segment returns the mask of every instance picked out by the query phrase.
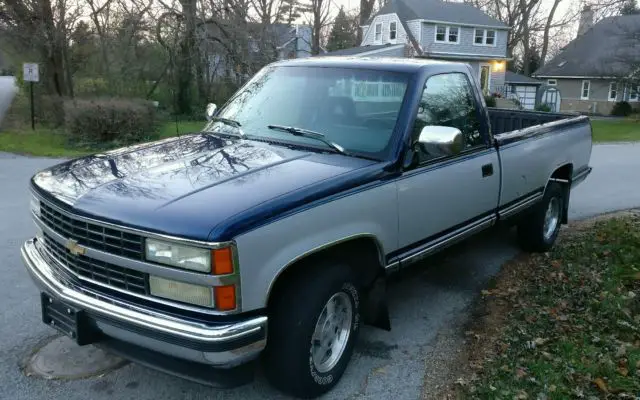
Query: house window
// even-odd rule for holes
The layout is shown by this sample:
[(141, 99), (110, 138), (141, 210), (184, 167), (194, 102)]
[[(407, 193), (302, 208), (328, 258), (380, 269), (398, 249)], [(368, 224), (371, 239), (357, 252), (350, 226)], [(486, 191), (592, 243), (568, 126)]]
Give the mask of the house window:
[(375, 25), (375, 40), (376, 42), (380, 42), (382, 37), (382, 25), (383, 24), (379, 23)]
[(493, 30), (487, 30), (485, 34), (485, 44), (488, 45), (492, 46), (495, 45), (495, 38), (496, 32)]
[(449, 43), (459, 43), (459, 27), (441, 26), (436, 26), (436, 30), (435, 39), (436, 42)]
[(616, 101), (617, 97), (617, 83), (615, 82), (611, 82), (609, 87), (608, 100), (611, 101)]
[(557, 80), (555, 79), (548, 79), (547, 84), (550, 86), (556, 86), (557, 84)]
[(474, 44), (477, 45), (495, 46), (496, 42), (496, 30), (476, 29), (474, 31)]
[(437, 26), (436, 29), (436, 41), (439, 42), (445, 42), (446, 34), (446, 27), (442, 26)]
[(397, 30), (397, 26), (396, 22), (390, 22), (389, 27), (389, 36), (390, 40), (395, 40), (396, 38)]
[(475, 29), (475, 36), (474, 43), (477, 44), (483, 44), (484, 40), (484, 30), (479, 29)]
[(587, 100), (589, 99), (590, 91), (590, 81), (586, 80), (584, 80), (583, 82), (582, 80), (581, 95), (581, 100)]
[(639, 93), (640, 89), (640, 85), (632, 85), (630, 90), (629, 97), (629, 101), (636, 102), (638, 101)]
[(448, 38), (449, 42), (458, 42), (459, 28), (457, 27), (449, 27)]

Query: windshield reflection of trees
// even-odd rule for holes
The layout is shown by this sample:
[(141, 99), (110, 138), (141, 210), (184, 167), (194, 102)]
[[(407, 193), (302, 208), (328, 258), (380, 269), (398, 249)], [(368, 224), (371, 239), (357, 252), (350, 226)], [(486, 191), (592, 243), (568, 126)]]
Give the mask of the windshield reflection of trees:
[[(185, 190), (184, 185), (188, 185), (195, 189), (265, 164), (280, 161), (284, 156), (264, 146), (223, 138), (208, 134), (201, 134), (175, 139), (168, 139), (150, 147), (136, 146), (133, 151), (123, 150), (94, 155), (72, 161), (53, 167), (49, 172), (37, 175), (35, 180), (38, 185), (51, 192), (68, 200), (74, 200), (91, 189), (104, 185), (104, 190), (124, 197), (137, 198), (141, 197), (155, 199), (169, 198), (176, 195), (169, 188), (169, 183), (180, 182), (173, 190)], [(105, 184), (115, 180), (112, 184)]]

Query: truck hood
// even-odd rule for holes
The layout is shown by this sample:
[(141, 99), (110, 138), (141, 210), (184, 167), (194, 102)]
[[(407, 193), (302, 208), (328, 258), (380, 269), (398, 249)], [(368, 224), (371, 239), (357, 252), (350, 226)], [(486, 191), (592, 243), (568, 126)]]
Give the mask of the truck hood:
[(335, 154), (301, 150), (250, 140), (227, 139), (209, 134), (201, 133), (117, 150), (68, 161), (37, 173), (32, 179), (32, 186), (46, 198), (52, 198), (61, 206), (76, 213), (108, 222), (175, 236), (210, 241), (230, 240), (236, 235), (304, 204), (380, 178), (382, 167), (378, 162)]

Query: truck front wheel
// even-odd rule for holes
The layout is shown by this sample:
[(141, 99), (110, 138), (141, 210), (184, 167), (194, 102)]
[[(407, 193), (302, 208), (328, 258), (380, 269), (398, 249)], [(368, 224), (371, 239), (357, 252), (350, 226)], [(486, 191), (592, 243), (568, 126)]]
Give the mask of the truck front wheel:
[(343, 374), (351, 357), (356, 339), (359, 331), (361, 302), (359, 286), (353, 276), (353, 271), (347, 264), (312, 265), (288, 280), (286, 285), (280, 289), (270, 305), (268, 341), (264, 356), (265, 374), (273, 386), (287, 393), (301, 398), (313, 398), (325, 393), (335, 386)]
[(523, 219), (518, 225), (518, 238), (521, 246), (524, 250), (534, 252), (544, 252), (550, 250), (554, 243), (558, 235), (560, 229), (566, 196), (563, 186), (559, 183), (555, 182), (550, 182), (547, 187), (543, 198)]

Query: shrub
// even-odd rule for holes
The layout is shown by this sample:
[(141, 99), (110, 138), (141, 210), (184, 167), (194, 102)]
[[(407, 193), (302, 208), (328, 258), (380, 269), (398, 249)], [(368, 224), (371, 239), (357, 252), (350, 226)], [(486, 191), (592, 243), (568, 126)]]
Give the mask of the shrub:
[(77, 96), (90, 95), (96, 96), (103, 95), (109, 91), (109, 86), (107, 82), (104, 78), (75, 78), (74, 81), (74, 92)]
[(492, 96), (484, 96), (486, 105), (488, 107), (496, 107), (497, 101), (496, 103), (496, 98)]
[(544, 112), (551, 112), (551, 106), (546, 103), (541, 103), (535, 106), (535, 111)]
[(152, 103), (148, 101), (132, 99), (103, 98), (99, 99), (76, 99), (65, 102), (65, 129), (71, 140), (79, 144), (88, 145), (113, 142), (124, 144), (141, 141), (153, 136), (155, 129), (155, 109)]
[(611, 113), (611, 115), (616, 116), (621, 116), (625, 117), (630, 115), (633, 111), (632, 106), (626, 101), (622, 101), (620, 102), (616, 102), (613, 107)]

